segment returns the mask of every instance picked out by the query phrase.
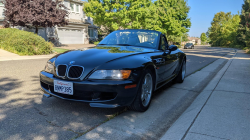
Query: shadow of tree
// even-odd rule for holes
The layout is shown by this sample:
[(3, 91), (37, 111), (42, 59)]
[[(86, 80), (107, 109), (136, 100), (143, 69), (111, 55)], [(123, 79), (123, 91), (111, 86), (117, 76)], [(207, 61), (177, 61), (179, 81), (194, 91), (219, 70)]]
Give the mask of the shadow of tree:
[(40, 82), (39, 76), (30, 76), (29, 81), (21, 81), (20, 79), (16, 78), (7, 77), (1, 78), (0, 83), (1, 92), (0, 95), (0, 107), (1, 105), (0, 114), (0, 133), (1, 139), (58, 139), (62, 140), (65, 139), (69, 139), (75, 137), (80, 133), (82, 133), (96, 126), (105, 121), (111, 116), (124, 109), (124, 108), (109, 109), (95, 108), (91, 108), (88, 104), (79, 102), (75, 102), (67, 101), (55, 98), (47, 98), (42, 96), (40, 88)]
[(0, 98), (3, 98), (7, 96), (4, 91), (10, 91), (10, 90), (18, 88), (22, 86), (22, 82), (21, 82), (17, 79), (13, 79), (9, 77), (2, 77), (4, 78), (0, 78), (0, 92), (1, 90), (0, 94)]

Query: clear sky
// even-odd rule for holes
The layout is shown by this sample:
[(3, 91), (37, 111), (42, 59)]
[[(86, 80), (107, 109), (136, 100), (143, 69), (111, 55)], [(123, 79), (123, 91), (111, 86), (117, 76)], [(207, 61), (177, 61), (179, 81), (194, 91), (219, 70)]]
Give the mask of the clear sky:
[(233, 14), (237, 14), (238, 12), (241, 13), (242, 4), (245, 2), (242, 0), (187, 0), (188, 4), (191, 8), (189, 14), (190, 19), (191, 17), (191, 27), (189, 33), (188, 31), (189, 36), (200, 37), (201, 33), (204, 32), (206, 33), (208, 29), (211, 25), (211, 21), (212, 21), (215, 14), (221, 11), (226, 12), (230, 12)]

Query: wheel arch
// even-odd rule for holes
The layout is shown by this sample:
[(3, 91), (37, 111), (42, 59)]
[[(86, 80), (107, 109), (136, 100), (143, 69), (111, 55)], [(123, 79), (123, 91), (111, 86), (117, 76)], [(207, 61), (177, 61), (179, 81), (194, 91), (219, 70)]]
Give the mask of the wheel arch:
[(157, 75), (156, 71), (157, 73), (156, 68), (156, 66), (152, 63), (150, 63), (146, 66), (145, 67), (143, 70), (149, 69), (152, 73), (153, 75), (152, 74), (153, 80), (153, 82), (154, 86), (153, 84), (154, 87), (153, 92), (156, 88), (157, 77), (158, 79)]
[(179, 73), (180, 70), (182, 65), (183, 61), (186, 61), (186, 55), (183, 53), (180, 58), (182, 59), (179, 59), (179, 65), (177, 69), (177, 73)]

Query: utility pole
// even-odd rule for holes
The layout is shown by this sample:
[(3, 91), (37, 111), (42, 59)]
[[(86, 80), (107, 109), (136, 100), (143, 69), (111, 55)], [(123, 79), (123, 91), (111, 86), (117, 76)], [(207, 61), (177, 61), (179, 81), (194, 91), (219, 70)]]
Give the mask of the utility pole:
[(181, 44), (180, 44), (182, 47), (182, 35), (181, 38)]

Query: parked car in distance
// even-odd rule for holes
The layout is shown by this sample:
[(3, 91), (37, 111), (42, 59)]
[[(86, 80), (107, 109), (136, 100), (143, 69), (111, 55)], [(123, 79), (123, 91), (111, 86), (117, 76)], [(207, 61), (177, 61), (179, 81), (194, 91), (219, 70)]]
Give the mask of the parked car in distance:
[(184, 81), (186, 70), (186, 55), (174, 45), (169, 46), (165, 35), (158, 31), (137, 29), (130, 29), (126, 30), (119, 30), (111, 33), (106, 37), (95, 47), (83, 50), (74, 50), (59, 54), (49, 59), (45, 67), (45, 69), (40, 72), (40, 78), (41, 88), (47, 98), (52, 96), (73, 101), (87, 102), (92, 107), (113, 108), (123, 106), (127, 106), (131, 109), (142, 112), (147, 110), (150, 104), (153, 92), (164, 85), (173, 80), (180, 83)]
[(184, 45), (184, 49), (186, 49), (191, 48), (189, 49), (194, 49), (194, 44), (192, 43), (187, 43)]

